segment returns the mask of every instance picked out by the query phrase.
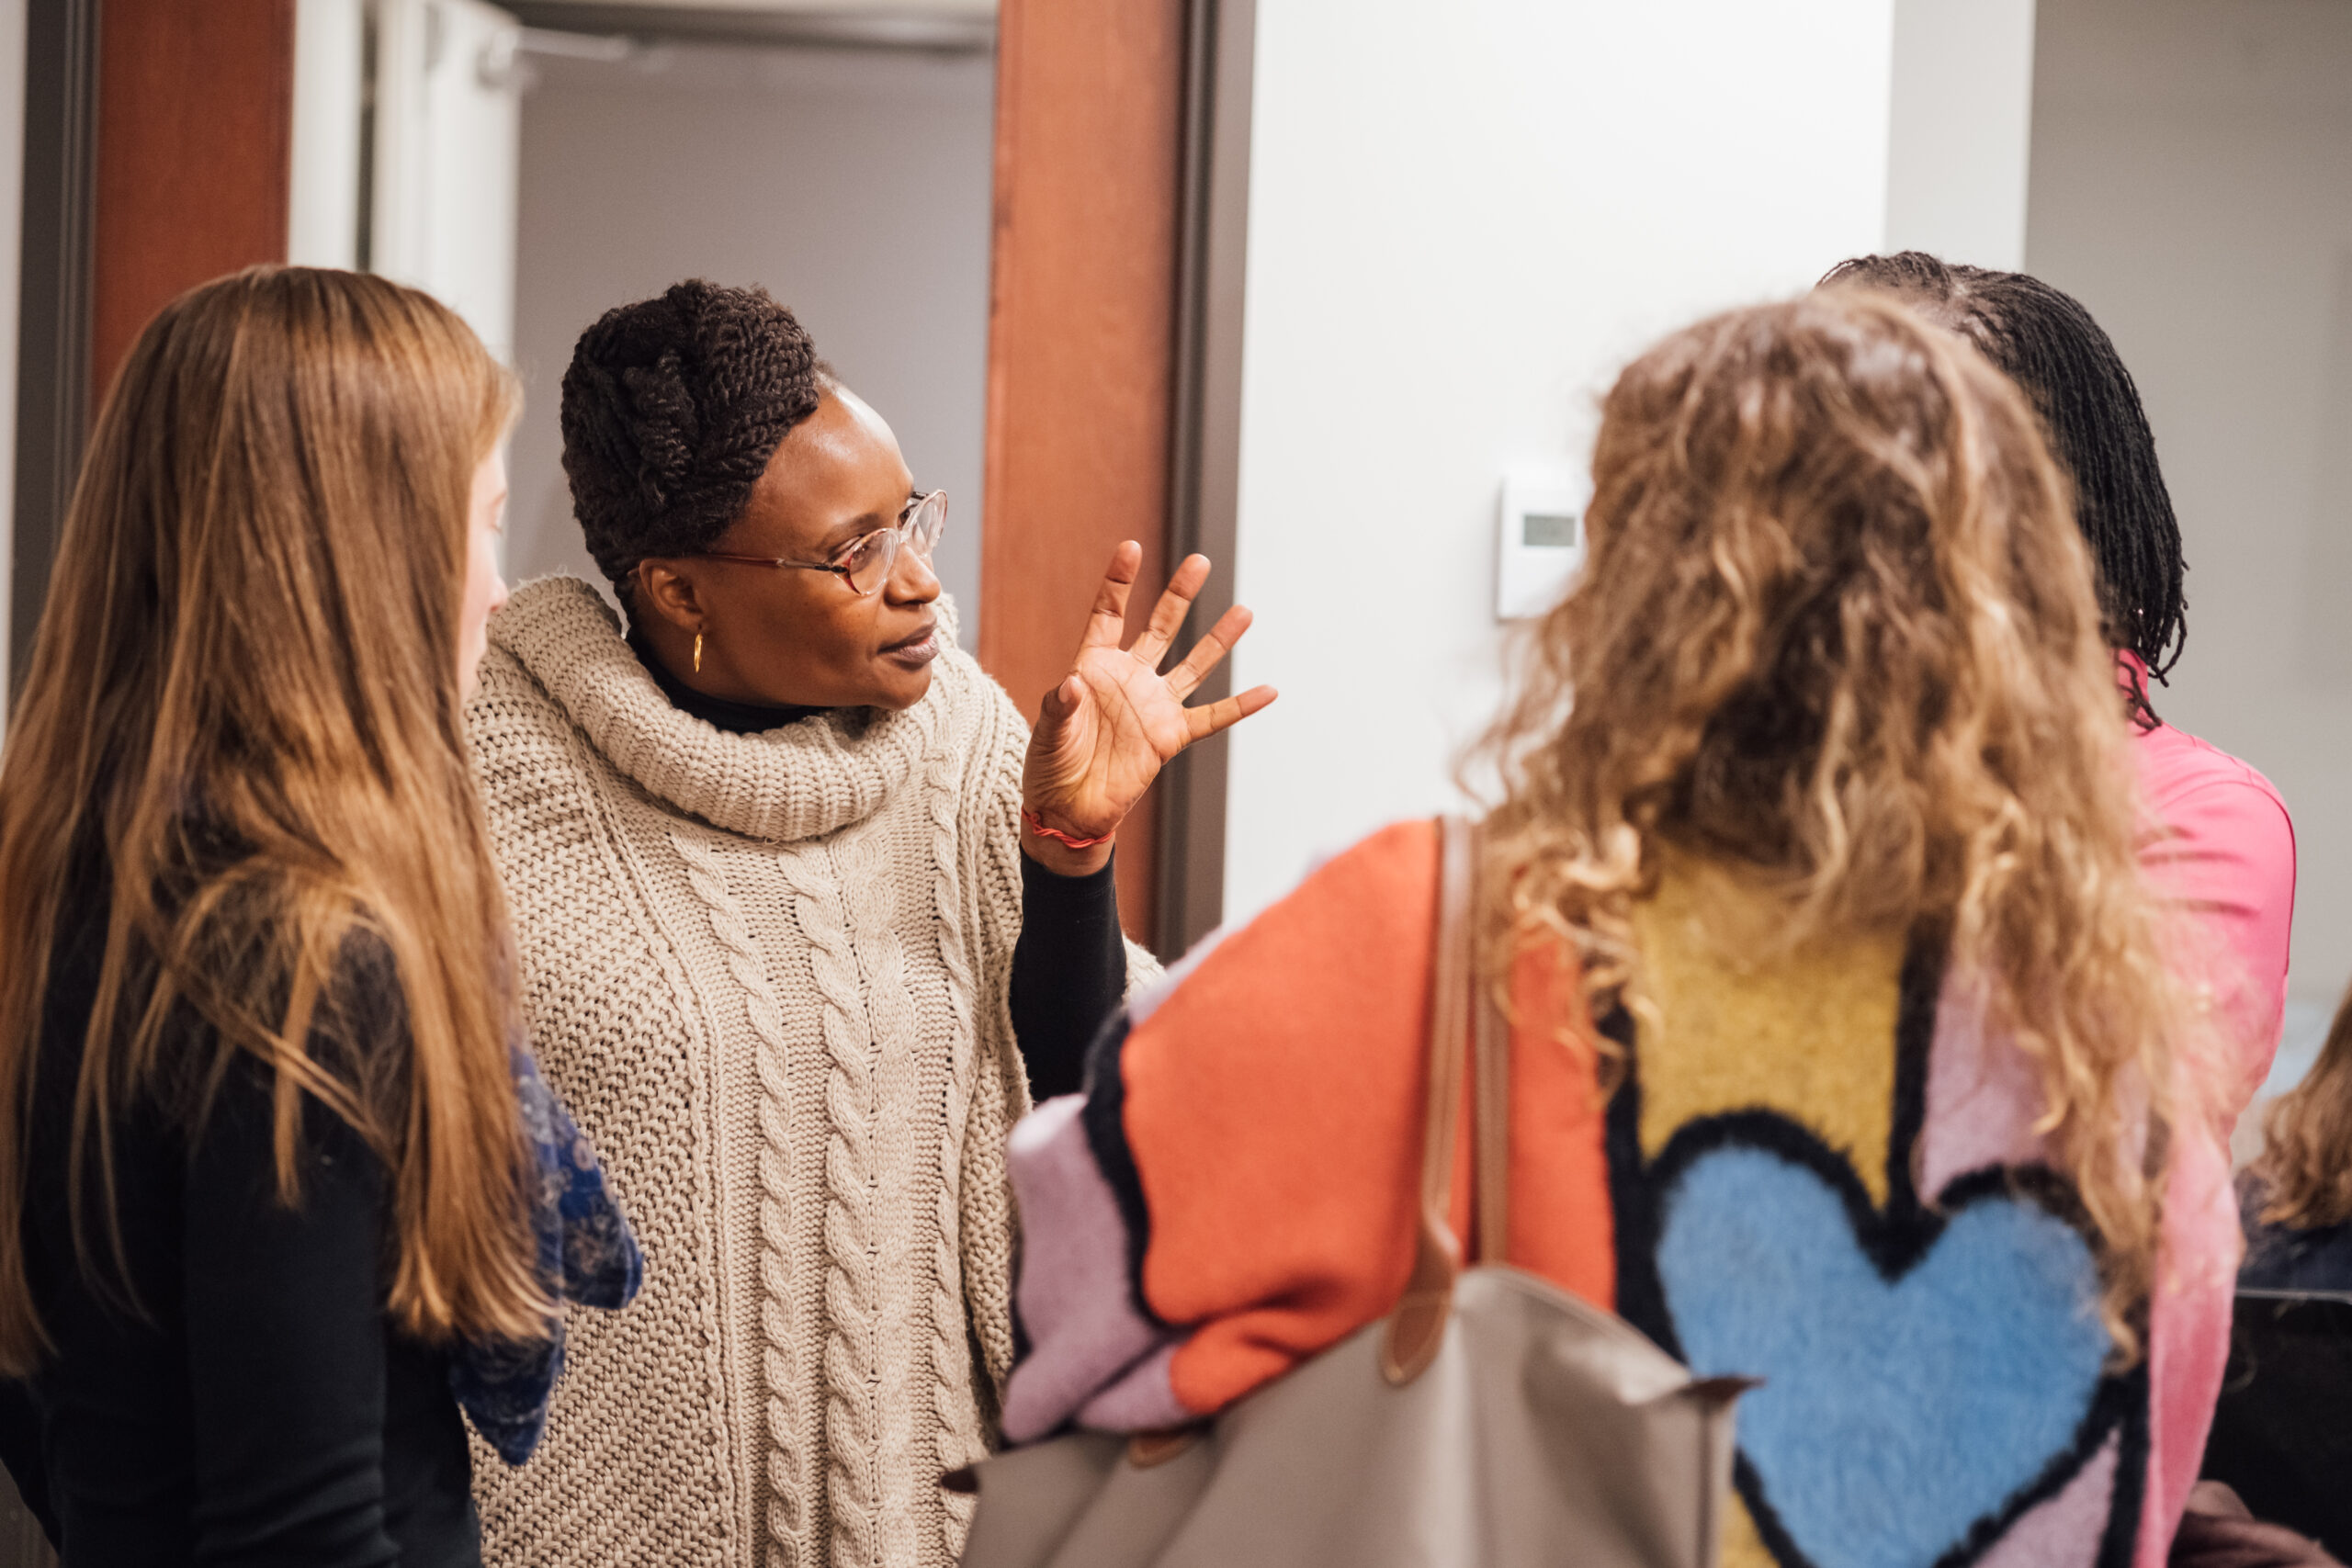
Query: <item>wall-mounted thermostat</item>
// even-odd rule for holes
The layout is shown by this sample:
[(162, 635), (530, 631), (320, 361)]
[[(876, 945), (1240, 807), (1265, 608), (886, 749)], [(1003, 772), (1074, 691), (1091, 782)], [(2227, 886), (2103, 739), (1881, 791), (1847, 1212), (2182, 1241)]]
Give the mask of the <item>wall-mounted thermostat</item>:
[(1542, 615), (1556, 604), (1585, 556), (1584, 513), (1590, 495), (1589, 479), (1566, 469), (1507, 473), (1501, 489), (1497, 559), (1496, 619), (1509, 620)]

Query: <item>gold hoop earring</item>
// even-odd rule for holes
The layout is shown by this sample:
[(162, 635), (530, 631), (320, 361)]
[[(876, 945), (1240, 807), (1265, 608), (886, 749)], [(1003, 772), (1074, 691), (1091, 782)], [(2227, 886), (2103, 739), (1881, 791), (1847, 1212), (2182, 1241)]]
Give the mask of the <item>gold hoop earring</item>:
[(695, 636), (692, 656), (694, 672), (698, 674), (701, 667), (704, 637), (699, 630)]

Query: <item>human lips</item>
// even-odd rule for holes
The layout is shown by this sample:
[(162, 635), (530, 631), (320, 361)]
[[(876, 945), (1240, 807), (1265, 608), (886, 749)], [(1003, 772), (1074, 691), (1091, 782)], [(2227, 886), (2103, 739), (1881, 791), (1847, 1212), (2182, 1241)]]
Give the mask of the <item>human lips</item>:
[(927, 622), (914, 633), (884, 647), (879, 651), (882, 657), (910, 667), (920, 667), (935, 659), (938, 649), (935, 635), (935, 622)]

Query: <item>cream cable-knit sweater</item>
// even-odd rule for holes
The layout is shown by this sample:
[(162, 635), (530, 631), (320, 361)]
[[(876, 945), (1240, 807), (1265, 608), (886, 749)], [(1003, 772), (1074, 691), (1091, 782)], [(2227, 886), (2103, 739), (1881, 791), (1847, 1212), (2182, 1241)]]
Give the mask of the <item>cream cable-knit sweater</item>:
[[(476, 1449), (476, 1488), (492, 1568), (948, 1564), (957, 1556), (969, 1505), (936, 1485), (941, 1472), (979, 1458), (1012, 1347), (1009, 1298), (1012, 1229), (1002, 1144), (1028, 1100), (1006, 1002), (1021, 913), (1017, 811), (1026, 727), (1005, 694), (954, 644), (953, 609), (941, 601), (942, 651), (926, 697), (904, 713), (826, 715), (759, 735), (728, 735), (673, 707), (639, 664), (605, 604), (581, 581), (558, 576), (524, 586), (497, 616), (469, 721), (521, 952), (529, 1025), (539, 1060), (592, 1137), (647, 1254), (644, 1292), (628, 1311), (571, 1316), (569, 1362), (543, 1447), (520, 1472)], [(1131, 982), (1154, 966), (1131, 947)]]

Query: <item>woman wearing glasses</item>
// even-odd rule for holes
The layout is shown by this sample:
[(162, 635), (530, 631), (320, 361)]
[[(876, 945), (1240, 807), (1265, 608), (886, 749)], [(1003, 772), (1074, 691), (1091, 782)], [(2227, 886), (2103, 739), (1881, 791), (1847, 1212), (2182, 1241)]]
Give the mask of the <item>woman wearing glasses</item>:
[(963, 651), (929, 562), (948, 503), (918, 487), (883, 419), (830, 375), (793, 315), (761, 293), (692, 282), (607, 314), (582, 336), (562, 389), (565, 465), (588, 547), (627, 611), (625, 628), (584, 582), (559, 577), (523, 587), (497, 618), (469, 721), (523, 954), (533, 1040), (630, 1207), (649, 1259), (642, 1296), (620, 1326), (581, 1321), (545, 1447), (527, 1472), (482, 1477), (486, 1556), (509, 1564), (938, 1564), (957, 1555), (964, 1517), (937, 1477), (980, 1454), (1013, 1351), (1004, 1135), (1032, 1098), (1075, 1089), (1087, 1041), (1152, 961), (1120, 938), (1109, 860), (1119, 822), (1169, 757), (1272, 701), (1263, 688), (1204, 708), (1182, 704), (1249, 624), (1237, 608), (1165, 676), (1157, 670), (1208, 564), (1187, 560), (1131, 649), (1119, 647), (1137, 549), (1114, 556), (1069, 675), (1046, 698), (1037, 733)]

